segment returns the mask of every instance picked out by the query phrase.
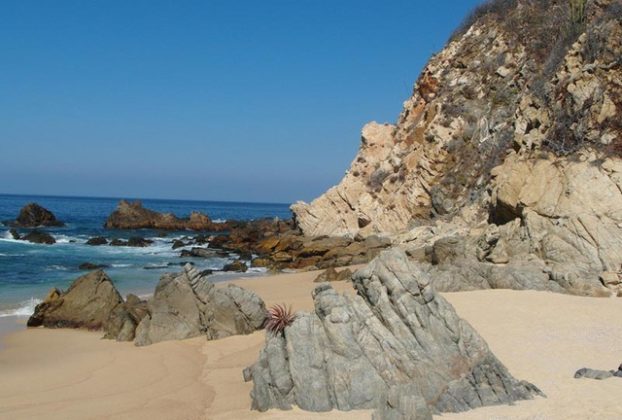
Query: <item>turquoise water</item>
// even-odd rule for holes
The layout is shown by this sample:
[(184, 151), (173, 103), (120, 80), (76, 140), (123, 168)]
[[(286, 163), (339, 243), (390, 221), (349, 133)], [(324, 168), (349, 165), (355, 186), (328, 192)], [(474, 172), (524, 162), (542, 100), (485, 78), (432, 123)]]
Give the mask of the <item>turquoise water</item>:
[[(103, 225), (107, 217), (116, 207), (119, 198), (90, 198), (0, 195), (0, 221), (15, 219), (21, 207), (29, 202), (36, 202), (53, 212), (58, 219), (66, 223), (65, 227), (44, 229), (55, 237), (57, 243), (53, 245), (43, 245), (13, 240), (7, 226), (0, 225), (0, 317), (19, 315), (26, 316), (31, 314), (35, 304), (53, 287), (65, 288), (76, 278), (86, 272), (78, 269), (79, 265), (85, 262), (107, 265), (106, 271), (122, 294), (132, 293), (147, 294), (152, 292), (162, 273), (179, 270), (179, 267), (169, 265), (191, 260), (200, 269), (220, 270), (224, 265), (237, 257), (233, 255), (227, 257), (203, 259), (178, 257), (183, 248), (171, 250), (171, 242), (175, 239), (193, 235), (193, 232), (173, 232), (165, 233), (151, 230), (125, 231), (105, 230)], [(163, 212), (171, 212), (180, 217), (188, 216), (192, 210), (206, 213), (214, 220), (250, 220), (264, 217), (287, 219), (292, 217), (287, 204), (270, 204), (143, 199), (144, 207)], [(104, 236), (108, 238), (127, 238), (131, 236), (139, 236), (154, 240), (153, 244), (145, 248), (139, 248), (85, 245), (86, 240), (94, 236)], [(213, 278), (216, 282), (225, 279), (228, 275), (216, 273)], [(262, 269), (252, 270), (248, 275), (261, 275)]]

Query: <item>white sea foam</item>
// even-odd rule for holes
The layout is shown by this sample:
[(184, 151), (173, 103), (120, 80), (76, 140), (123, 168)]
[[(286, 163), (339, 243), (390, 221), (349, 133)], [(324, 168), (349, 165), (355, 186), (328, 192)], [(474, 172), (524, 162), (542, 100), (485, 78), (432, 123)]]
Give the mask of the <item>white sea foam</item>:
[(212, 222), (215, 223), (226, 223), (227, 221), (227, 219), (213, 219)]
[(116, 268), (123, 268), (132, 267), (132, 264), (111, 264), (111, 267)]
[(20, 317), (27, 317), (31, 316), (34, 312), (35, 308), (37, 304), (41, 303), (41, 299), (31, 298), (28, 300), (20, 303), (18, 307), (12, 309), (0, 310), (0, 318), (5, 317), (9, 317), (13, 316)]

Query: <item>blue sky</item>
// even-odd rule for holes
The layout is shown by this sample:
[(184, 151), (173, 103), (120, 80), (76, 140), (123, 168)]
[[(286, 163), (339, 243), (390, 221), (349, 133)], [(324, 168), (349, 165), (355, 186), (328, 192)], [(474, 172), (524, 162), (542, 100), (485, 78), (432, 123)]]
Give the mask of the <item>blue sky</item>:
[(0, 2), (0, 156), (0, 192), (37, 194), (285, 202), (312, 199), (339, 181), (358, 149), (361, 128), (367, 121), (394, 122), (423, 65), (442, 45), (477, 0), (393, 1), (288, 0), (240, 1), (111, 1), (48, 1), (14, 0)]

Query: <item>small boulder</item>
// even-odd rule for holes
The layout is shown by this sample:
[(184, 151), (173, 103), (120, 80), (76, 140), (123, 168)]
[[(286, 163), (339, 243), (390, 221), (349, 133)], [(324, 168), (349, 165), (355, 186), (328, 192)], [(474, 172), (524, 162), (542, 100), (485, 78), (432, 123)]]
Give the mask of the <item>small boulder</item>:
[(324, 282), (347, 281), (351, 279), (353, 272), (347, 268), (338, 272), (335, 268), (330, 267), (315, 278), (314, 282), (319, 283)]
[(34, 230), (29, 233), (20, 239), (33, 243), (44, 244), (51, 245), (57, 243), (53, 236), (45, 232), (37, 230)]
[(174, 240), (172, 244), (172, 249), (174, 250), (180, 248), (185, 247), (187, 244), (180, 240)]
[(105, 268), (109, 267), (108, 266), (104, 264), (95, 264), (90, 262), (86, 262), (81, 264), (80, 264), (78, 268), (81, 270), (95, 270)]
[(109, 243), (108, 242), (106, 238), (100, 236), (98, 237), (93, 237), (89, 239), (86, 241), (86, 245), (95, 246), (105, 245)]
[(104, 336), (105, 339), (114, 339), (118, 341), (133, 341), (135, 337), (135, 332), (137, 327), (143, 319), (149, 314), (147, 302), (130, 293), (125, 302), (117, 306), (111, 313), (104, 326), (105, 335)]
[(18, 240), (21, 239), (21, 235), (19, 233), (16, 229), (10, 229), (10, 231), (9, 232), (14, 240)]
[(573, 377), (577, 379), (582, 378), (586, 378), (600, 380), (609, 378), (614, 376), (615, 371), (610, 371), (598, 370), (586, 368), (582, 368), (577, 371)]
[(248, 270), (248, 266), (244, 262), (240, 260), (237, 260), (233, 262), (228, 264), (227, 264), (223, 267), (223, 271), (228, 272), (245, 272)]
[(151, 245), (154, 241), (150, 240), (140, 237), (130, 237), (127, 243), (127, 246), (132, 247), (145, 247)]

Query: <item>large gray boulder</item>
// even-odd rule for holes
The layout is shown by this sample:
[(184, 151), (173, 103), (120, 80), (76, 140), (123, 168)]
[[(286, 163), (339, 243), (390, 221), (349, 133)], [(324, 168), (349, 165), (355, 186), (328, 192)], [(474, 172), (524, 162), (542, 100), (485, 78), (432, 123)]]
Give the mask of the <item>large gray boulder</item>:
[(145, 316), (136, 329), (135, 344), (141, 346), (163, 341), (189, 338), (204, 335), (209, 339), (216, 339), (238, 334), (248, 334), (262, 327), (266, 316), (266, 309), (263, 301), (255, 293), (234, 285), (218, 288), (188, 263), (179, 274), (167, 274), (163, 275), (148, 306), (149, 315)]
[(31, 327), (44, 326), (50, 328), (84, 328), (97, 330), (102, 328), (115, 308), (124, 301), (110, 279), (104, 271), (97, 270), (78, 278), (65, 293), (57, 289), (52, 289), (44, 301), (36, 306), (34, 314), (29, 318), (27, 325)]
[(320, 284), (313, 293), (315, 309), (313, 313), (300, 313), (292, 324), (281, 334), (269, 334), (258, 361), (246, 371), (246, 377), (253, 380), (252, 409), (263, 411), (272, 408), (289, 409), (293, 404), (310, 411), (378, 409), (377, 418), (429, 418), (434, 412), (457, 412), (488, 405), (507, 404), (517, 400), (530, 399), (542, 393), (532, 384), (514, 379), (503, 365), (491, 352), (485, 342), (469, 324), (458, 317), (452, 306), (434, 291), (426, 274), (410, 262), (402, 250), (395, 249), (384, 252), (364, 269), (354, 274), (353, 283), (358, 293), (355, 297), (340, 295), (327, 284)]

